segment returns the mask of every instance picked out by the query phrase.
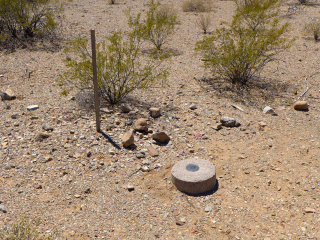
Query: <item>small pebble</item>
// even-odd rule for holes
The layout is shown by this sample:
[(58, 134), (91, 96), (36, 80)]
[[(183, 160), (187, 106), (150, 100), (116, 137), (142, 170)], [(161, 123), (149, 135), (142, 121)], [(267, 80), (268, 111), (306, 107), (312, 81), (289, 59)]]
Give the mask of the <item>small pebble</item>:
[(307, 213), (315, 213), (316, 211), (316, 210), (308, 207), (304, 209), (304, 212)]
[(208, 206), (206, 207), (205, 208), (205, 212), (211, 212), (212, 210), (213, 209), (209, 206)]
[(6, 207), (2, 204), (0, 204), (0, 211), (4, 213), (8, 212), (7, 211)]
[(141, 169), (143, 172), (149, 172), (150, 170), (149, 166), (142, 166)]
[(185, 224), (185, 223), (180, 221), (176, 221), (176, 225), (181, 226)]

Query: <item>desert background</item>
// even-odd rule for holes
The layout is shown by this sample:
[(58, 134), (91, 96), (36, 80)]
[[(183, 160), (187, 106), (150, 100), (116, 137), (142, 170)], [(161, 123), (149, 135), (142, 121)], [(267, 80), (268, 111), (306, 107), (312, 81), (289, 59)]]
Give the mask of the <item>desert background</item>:
[[(268, 64), (261, 75), (262, 82), (250, 91), (239, 94), (223, 82), (208, 83), (202, 80), (211, 73), (202, 67), (201, 57), (194, 50), (195, 43), (203, 38), (204, 34), (195, 24), (201, 13), (181, 11), (182, 0), (162, 0), (161, 3), (170, 5), (177, 11), (179, 23), (164, 47), (177, 53), (163, 62), (163, 66), (169, 69), (170, 74), (166, 82), (160, 82), (147, 89), (135, 91), (122, 101), (133, 108), (132, 114), (120, 112), (121, 105), (112, 106), (105, 104), (101, 106), (101, 128), (108, 137), (96, 132), (92, 91), (82, 92), (68, 83), (60, 84), (59, 77), (67, 69), (63, 61), (67, 57), (61, 49), (18, 49), (13, 53), (0, 52), (0, 90), (12, 89), (17, 97), (13, 100), (0, 102), (0, 205), (0, 229), (26, 215), (30, 219), (40, 217), (39, 232), (48, 233), (58, 230), (62, 237), (69, 239), (285, 239), (319, 239), (320, 212), (319, 115), (320, 85), (319, 80), (319, 43), (302, 33), (305, 24), (319, 17), (320, 10), (317, 4), (302, 5), (297, 1), (284, 1), (281, 5), (281, 21), (290, 23), (290, 28), (284, 37), (296, 39), (292, 47), (276, 56), (279, 60)], [(130, 8), (133, 13), (146, 13), (149, 0), (119, 0), (113, 5), (104, 0), (74, 0), (65, 5), (65, 11), (61, 14), (62, 33), (61, 47), (67, 46), (66, 39), (74, 39), (79, 36), (90, 38), (90, 29), (95, 29), (97, 42), (117, 30), (128, 31), (127, 17), (122, 10)], [(216, 167), (219, 186), (215, 193), (199, 196), (191, 196), (177, 190), (171, 181), (171, 168), (176, 162), (191, 157), (201, 158), (212, 162)], [(133, 127), (129, 124), (139, 118), (147, 118), (149, 129), (165, 131), (170, 137), (168, 145), (155, 145), (150, 134), (135, 134), (135, 149), (124, 149), (121, 144), (121, 136)], [(213, 1), (213, 9), (208, 13), (213, 19), (208, 35), (232, 19), (236, 3), (229, 1)], [(214, 127), (221, 117), (233, 117), (242, 124), (237, 128), (222, 127), (218, 132)], [(306, 77), (310, 90), (301, 98), (309, 103), (309, 111), (295, 111), (292, 106), (306, 89)], [(39, 133), (44, 132), (44, 123), (52, 127), (48, 138), (36, 142)], [(161, 108), (161, 116), (156, 118), (149, 117), (149, 107)], [(263, 114), (262, 109), (267, 106), (271, 106), (278, 115)], [(152, 157), (146, 149), (151, 144), (158, 152), (158, 156)], [(32, 111), (26, 110), (29, 105), (38, 105), (39, 109)], [(147, 166), (148, 171), (142, 171), (142, 166)], [(192, 111), (191, 105), (197, 106)]]

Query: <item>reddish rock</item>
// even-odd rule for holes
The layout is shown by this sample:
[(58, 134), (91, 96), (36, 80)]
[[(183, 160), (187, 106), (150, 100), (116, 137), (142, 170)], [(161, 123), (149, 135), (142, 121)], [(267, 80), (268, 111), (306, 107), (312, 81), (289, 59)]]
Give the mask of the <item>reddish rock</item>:
[(170, 138), (166, 133), (162, 132), (159, 132), (152, 135), (152, 137), (153, 139), (161, 143), (164, 143), (169, 141), (170, 139)]
[(185, 224), (184, 222), (180, 221), (176, 221), (176, 225), (181, 226)]
[(150, 155), (150, 156), (154, 157), (159, 155), (158, 151), (151, 145), (150, 145), (146, 147), (148, 148), (147, 149)]
[(180, 213), (176, 210), (174, 210), (173, 213), (174, 216), (178, 216), (179, 214)]
[(131, 132), (126, 132), (121, 138), (122, 143), (124, 147), (128, 147), (134, 143), (134, 137), (132, 132), (130, 131)]
[(148, 127), (147, 120), (144, 118), (139, 118), (141, 119), (137, 119), (136, 122), (135, 121), (133, 128), (134, 126), (134, 130), (142, 132), (146, 132), (148, 131)]
[(197, 137), (201, 137), (205, 135), (204, 133), (198, 132), (194, 132), (194, 136)]
[(151, 117), (156, 118), (160, 116), (161, 115), (160, 108), (153, 107), (149, 109), (150, 115)]
[(308, 111), (308, 109), (309, 105), (308, 105), (307, 101), (297, 101), (296, 103), (295, 101), (294, 108), (295, 110), (300, 111)]

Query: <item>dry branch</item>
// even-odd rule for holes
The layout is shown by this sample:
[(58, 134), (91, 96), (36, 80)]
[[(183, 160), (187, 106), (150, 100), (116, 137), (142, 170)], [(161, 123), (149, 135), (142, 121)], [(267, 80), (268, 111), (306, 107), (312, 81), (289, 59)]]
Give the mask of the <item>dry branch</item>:
[(309, 85), (307, 81), (307, 79), (312, 77), (320, 73), (320, 72), (316, 72), (318, 73), (314, 73), (308, 77), (305, 77), (306, 87), (305, 93), (304, 91), (300, 96), (299, 96), (297, 100), (299, 100), (308, 92), (311, 87), (309, 87)]

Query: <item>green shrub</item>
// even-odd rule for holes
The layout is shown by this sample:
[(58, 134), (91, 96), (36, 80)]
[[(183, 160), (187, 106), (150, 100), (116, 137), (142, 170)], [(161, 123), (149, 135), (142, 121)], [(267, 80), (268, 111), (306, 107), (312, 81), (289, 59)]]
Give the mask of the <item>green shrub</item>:
[(39, 225), (39, 219), (38, 219), (31, 221), (24, 217), (19, 221), (9, 225), (6, 225), (4, 229), (0, 229), (0, 239), (3, 240), (54, 240), (61, 239), (58, 233), (54, 232), (53, 234), (40, 234), (37, 229), (37, 225)]
[(318, 41), (320, 36), (320, 22), (319, 20), (317, 21), (305, 24), (304, 28), (304, 32), (309, 35), (312, 35), (315, 41)]
[[(142, 30), (138, 27), (139, 14), (136, 20), (131, 19), (134, 28), (133, 32), (126, 34), (120, 32), (116, 32), (102, 42), (97, 45), (97, 63), (98, 85), (103, 97), (111, 104), (115, 104), (121, 102), (129, 93), (138, 88), (144, 88), (149, 86), (155, 81), (159, 79), (164, 79), (167, 75), (167, 71), (157, 71), (162, 59), (147, 59), (141, 55), (140, 46), (142, 42)], [(67, 53), (73, 53), (77, 55), (74, 59), (68, 58), (64, 61), (69, 69), (64, 75), (64, 78), (84, 86), (92, 87), (92, 59), (87, 48), (88, 40), (83, 38), (78, 39), (70, 42), (70, 46), (64, 50)]]
[(36, 38), (54, 38), (56, 29), (59, 24), (60, 23), (56, 21), (54, 12), (55, 10), (59, 11), (63, 9), (63, 1), (55, 0), (0, 0), (0, 46), (10, 48), (13, 50), (19, 45), (26, 46), (26, 42), (33, 40)]
[(197, 26), (205, 33), (203, 34), (206, 34), (208, 29), (211, 25), (212, 24), (212, 20), (210, 16), (207, 14), (202, 14), (198, 17), (200, 18), (196, 21)]
[(177, 14), (171, 6), (165, 5), (160, 5), (160, 2), (154, 2), (154, 0), (151, 0), (149, 4), (149, 9), (147, 12), (145, 21), (141, 23), (140, 27), (144, 32), (144, 38), (153, 44), (154, 44), (157, 50), (160, 50), (162, 46), (166, 41), (170, 35), (174, 33), (176, 22), (177, 24)]
[(208, 12), (212, 10), (212, 0), (185, 0), (182, 5), (182, 10), (185, 12)]
[(237, 7), (231, 23), (228, 28), (223, 27), (217, 30), (214, 36), (206, 37), (201, 41), (197, 42), (196, 48), (202, 55), (205, 67), (211, 68), (214, 77), (224, 78), (234, 84), (238, 83), (245, 84), (260, 72), (266, 64), (274, 59), (275, 54), (289, 47), (293, 40), (289, 41), (281, 37), (288, 27), (288, 24), (281, 25), (278, 18), (279, 0), (236, 0)]

